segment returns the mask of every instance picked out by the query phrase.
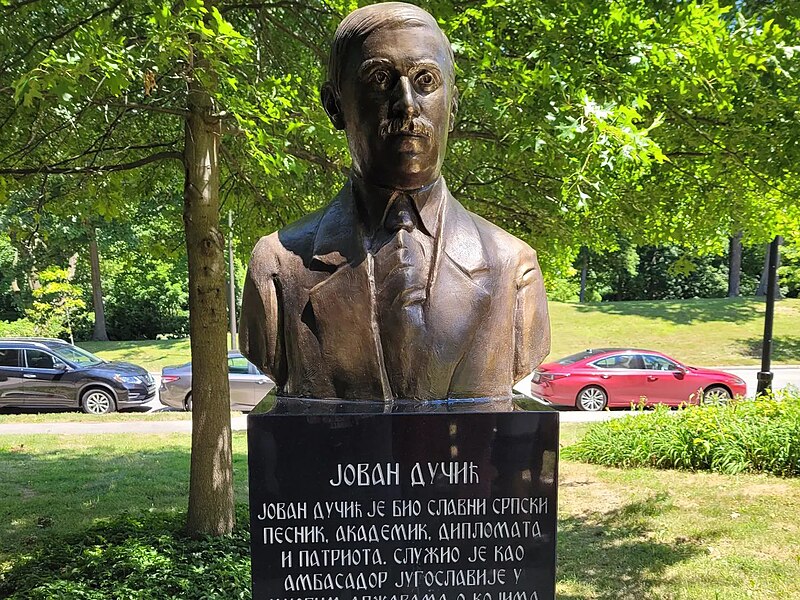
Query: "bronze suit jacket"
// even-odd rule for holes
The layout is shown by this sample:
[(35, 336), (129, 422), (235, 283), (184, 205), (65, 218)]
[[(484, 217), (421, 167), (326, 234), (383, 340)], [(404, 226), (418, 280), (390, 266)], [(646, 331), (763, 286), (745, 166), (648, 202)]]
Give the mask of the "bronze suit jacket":
[(352, 183), (348, 182), (329, 205), (262, 239), (253, 250), (244, 288), (240, 332), (240, 348), (247, 358), (275, 381), (279, 395), (312, 398), (383, 400), (395, 398), (393, 374), (386, 372), (384, 358), (388, 352), (414, 352), (414, 373), (405, 373), (405, 397), (423, 400), (454, 398), (509, 397), (513, 383), (531, 372), (549, 352), (550, 332), (545, 292), (535, 253), (526, 243), (467, 210), (453, 198), (442, 181), (437, 193), (445, 194), (430, 272), (430, 288), (425, 307), (425, 329), (412, 348), (383, 348), (376, 318), (375, 284), (371, 280), (372, 258), (365, 250), (362, 227), (355, 205)]

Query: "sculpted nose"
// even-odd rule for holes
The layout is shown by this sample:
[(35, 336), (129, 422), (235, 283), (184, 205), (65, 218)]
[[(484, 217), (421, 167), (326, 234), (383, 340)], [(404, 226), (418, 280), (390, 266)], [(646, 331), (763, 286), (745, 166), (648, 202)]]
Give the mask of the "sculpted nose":
[(413, 88), (409, 78), (404, 76), (399, 78), (396, 91), (396, 99), (392, 107), (394, 114), (398, 116), (415, 117), (419, 115), (419, 109)]

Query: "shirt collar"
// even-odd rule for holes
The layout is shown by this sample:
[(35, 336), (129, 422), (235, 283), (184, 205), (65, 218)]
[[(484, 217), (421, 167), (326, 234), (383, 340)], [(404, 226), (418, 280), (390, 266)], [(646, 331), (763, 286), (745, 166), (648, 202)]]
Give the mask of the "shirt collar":
[(421, 230), (430, 236), (434, 235), (437, 230), (443, 197), (444, 181), (441, 175), (432, 183), (416, 190), (397, 190), (371, 184), (354, 174), (351, 174), (351, 179), (360, 217), (368, 232), (374, 232), (381, 226), (389, 201), (395, 199), (398, 194), (404, 194), (411, 198), (418, 215)]

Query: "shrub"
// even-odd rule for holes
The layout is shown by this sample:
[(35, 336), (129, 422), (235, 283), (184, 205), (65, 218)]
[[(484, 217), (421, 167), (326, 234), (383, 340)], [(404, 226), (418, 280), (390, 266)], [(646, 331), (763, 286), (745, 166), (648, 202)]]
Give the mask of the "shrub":
[(9, 321), (0, 321), (0, 337), (26, 337), (38, 335), (35, 330), (36, 326), (31, 321), (25, 318)]
[(41, 600), (57, 598), (61, 600), (96, 600), (247, 599), (251, 598), (248, 521), (247, 508), (240, 505), (237, 512), (238, 527), (230, 537), (194, 540), (181, 533), (186, 514), (147, 513), (136, 515), (126, 515), (67, 539), (55, 541), (16, 557), (7, 571), (0, 571), (0, 597), (12, 600)]
[(651, 413), (612, 420), (593, 426), (580, 441), (562, 452), (564, 458), (617, 467), (648, 467), (705, 470), (729, 474), (744, 472), (761, 472), (784, 476), (800, 476), (800, 393), (794, 391), (752, 400), (736, 400), (727, 404), (692, 406), (673, 413), (667, 407), (659, 407)]

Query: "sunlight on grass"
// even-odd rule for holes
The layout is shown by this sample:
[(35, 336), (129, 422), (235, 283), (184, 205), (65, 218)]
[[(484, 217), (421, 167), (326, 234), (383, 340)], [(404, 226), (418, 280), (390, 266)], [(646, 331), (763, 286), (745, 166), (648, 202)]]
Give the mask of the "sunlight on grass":
[[(765, 301), (753, 298), (613, 302), (580, 304), (549, 302), (553, 343), (550, 361), (587, 348), (598, 347), (639, 347), (662, 351), (686, 363), (700, 366), (759, 365)], [(79, 345), (107, 360), (121, 360), (135, 363), (158, 373), (164, 366), (181, 364), (190, 361), (190, 343), (188, 339), (147, 341), (80, 342)], [(784, 299), (776, 304), (774, 349), (773, 359), (776, 364), (795, 364), (800, 362), (800, 299)]]
[[(577, 304), (550, 303), (551, 328), (553, 341), (552, 351), (547, 360), (553, 360), (587, 348), (598, 347), (633, 347), (662, 351), (686, 363), (699, 366), (752, 365), (760, 364), (760, 344), (763, 331), (764, 300), (748, 298), (732, 299), (704, 299), (673, 301), (641, 301)], [(778, 364), (800, 364), (800, 299), (785, 299), (776, 304), (774, 362)]]

